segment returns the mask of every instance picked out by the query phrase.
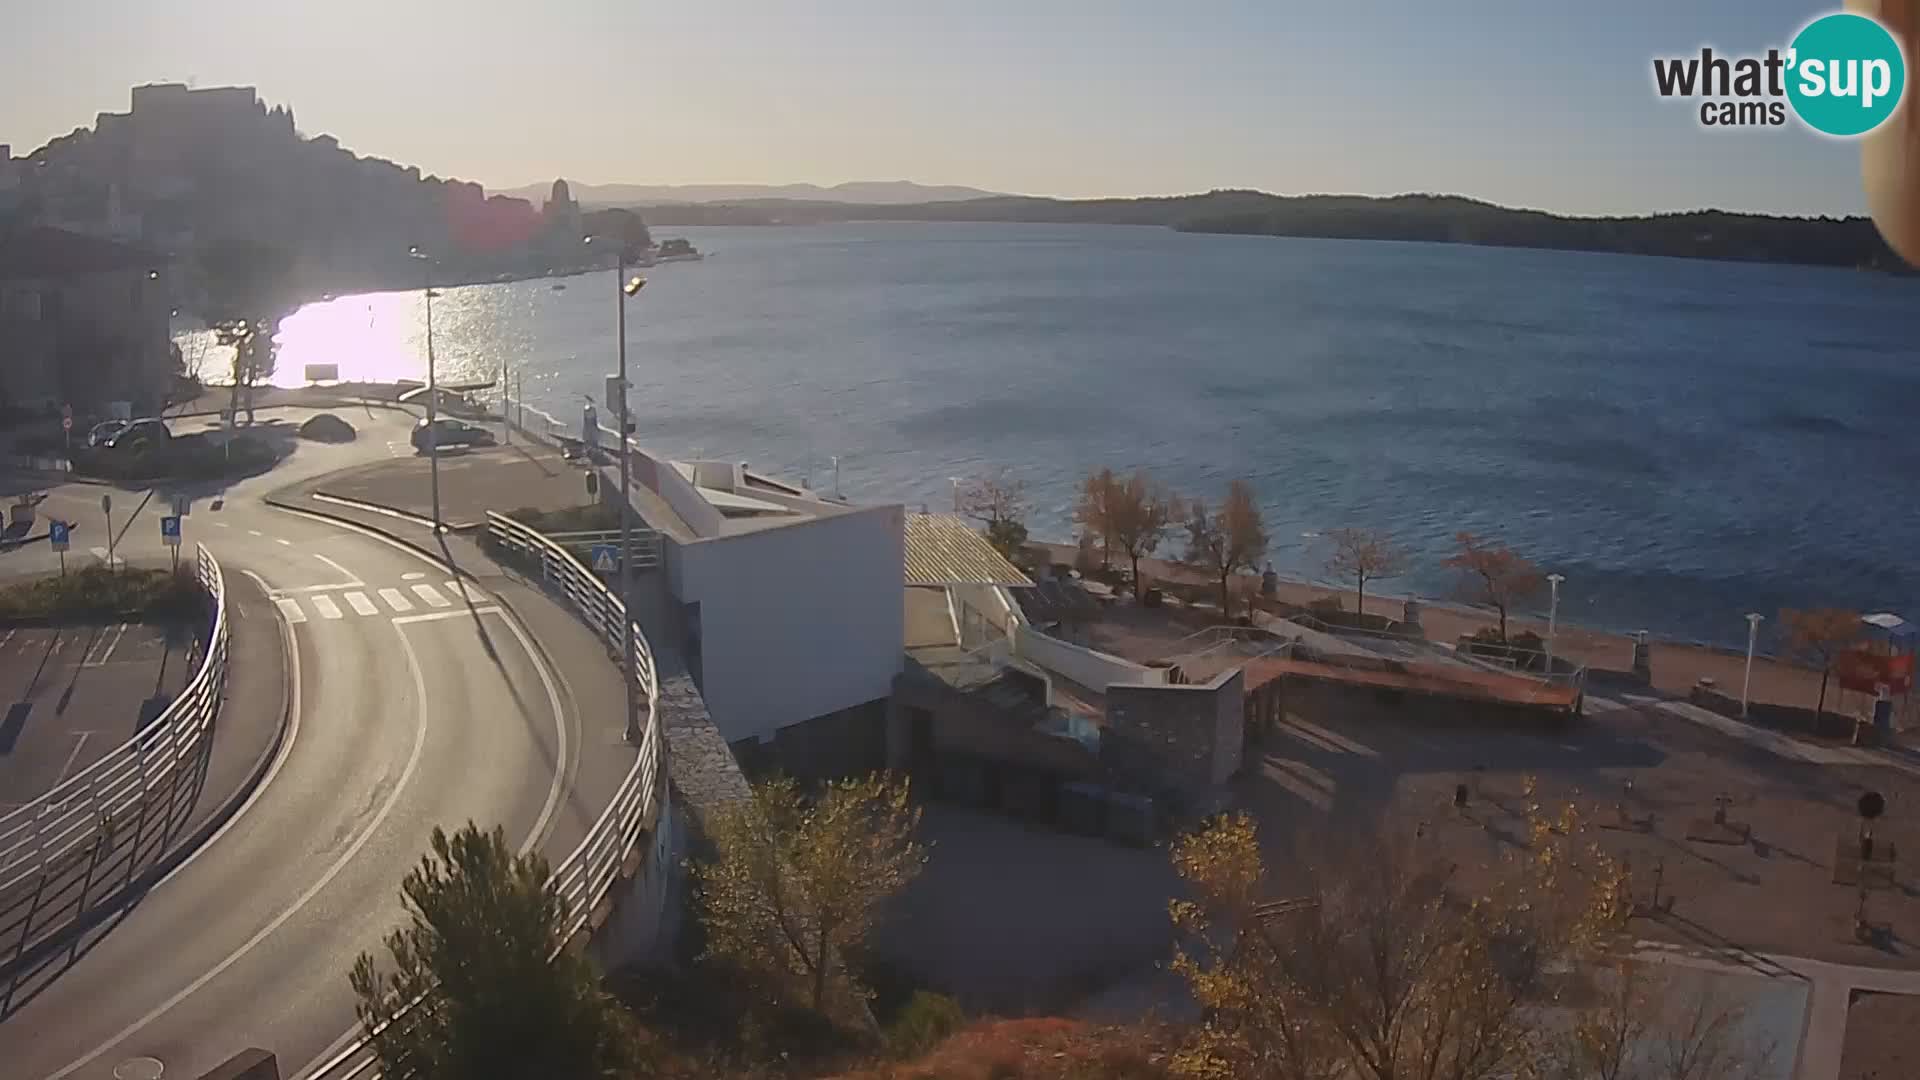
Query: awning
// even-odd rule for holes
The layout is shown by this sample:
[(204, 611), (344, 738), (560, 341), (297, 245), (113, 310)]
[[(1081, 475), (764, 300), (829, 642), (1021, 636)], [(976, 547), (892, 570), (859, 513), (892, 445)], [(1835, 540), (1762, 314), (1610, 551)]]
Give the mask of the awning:
[(1034, 583), (989, 543), (966, 519), (953, 515), (907, 513), (905, 521), (905, 583), (910, 586), (942, 586), (964, 584), (1030, 586)]
[(1911, 642), (1920, 636), (1920, 626), (1895, 613), (1884, 612), (1861, 616), (1861, 621), (1867, 628), (1868, 635), (1876, 639), (1904, 643)]

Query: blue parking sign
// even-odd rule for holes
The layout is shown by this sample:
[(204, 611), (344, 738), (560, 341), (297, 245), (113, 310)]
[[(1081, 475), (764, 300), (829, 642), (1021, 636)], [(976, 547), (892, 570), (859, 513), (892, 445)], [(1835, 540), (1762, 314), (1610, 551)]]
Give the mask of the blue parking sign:
[(177, 514), (160, 517), (161, 534), (164, 543), (170, 546), (177, 547), (181, 544), (181, 519)]
[(56, 552), (63, 552), (69, 549), (70, 537), (70, 525), (63, 521), (55, 520), (50, 522), (48, 535), (51, 549)]

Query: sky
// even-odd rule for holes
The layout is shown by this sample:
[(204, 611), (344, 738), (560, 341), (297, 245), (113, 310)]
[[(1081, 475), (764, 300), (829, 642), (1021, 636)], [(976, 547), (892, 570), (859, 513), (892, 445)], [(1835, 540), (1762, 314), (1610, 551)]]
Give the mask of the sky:
[(1651, 58), (1783, 46), (1809, 18), (1839, 5), (1772, 0), (1461, 0), (1185, 1), (639, 0), (66, 0), (9, 4), (0, 41), (0, 140), (24, 153), (109, 111), (126, 111), (131, 85), (159, 81), (254, 85), (269, 103), (289, 105), (305, 134), (332, 134), (351, 149), (500, 188), (563, 177), (585, 183), (774, 183), (904, 179), (1066, 197), (1187, 193), (1228, 186), (1291, 193), (1445, 192), (1570, 214), (1636, 213), (1701, 208), (1796, 214), (1864, 213), (1856, 147), (1796, 127), (1702, 130), (1694, 106), (1654, 96)]

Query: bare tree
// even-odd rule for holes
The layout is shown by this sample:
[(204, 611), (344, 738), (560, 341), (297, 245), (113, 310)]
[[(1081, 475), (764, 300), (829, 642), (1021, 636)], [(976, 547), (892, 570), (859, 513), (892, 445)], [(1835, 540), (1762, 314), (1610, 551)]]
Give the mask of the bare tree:
[(1822, 675), (1816, 709), (1816, 724), (1824, 709), (1824, 701), (1832, 668), (1837, 659), (1859, 641), (1862, 635), (1862, 626), (1859, 613), (1843, 609), (1829, 608), (1807, 610), (1783, 609), (1780, 614), (1781, 625), (1786, 629), (1790, 649), (1801, 656), (1817, 661), (1820, 665)]
[(1329, 573), (1340, 578), (1354, 580), (1356, 587), (1356, 612), (1364, 614), (1364, 595), (1367, 582), (1400, 576), (1410, 568), (1410, 560), (1404, 551), (1385, 533), (1370, 528), (1333, 528), (1324, 534), (1334, 548), (1325, 565)]
[(1187, 509), (1188, 546), (1185, 560), (1195, 568), (1205, 571), (1219, 583), (1223, 618), (1232, 618), (1229, 583), (1236, 572), (1254, 567), (1267, 551), (1268, 536), (1250, 484), (1241, 480), (1230, 481), (1225, 499), (1217, 511), (1210, 513), (1203, 500), (1196, 498)]
[(1109, 508), (1114, 501), (1114, 493), (1122, 486), (1110, 468), (1103, 468), (1097, 472), (1088, 474), (1083, 480), (1080, 493), (1074, 509), (1074, 521), (1082, 528), (1082, 535), (1096, 539), (1100, 545), (1102, 570), (1110, 566), (1114, 539)]
[(1025, 483), (1004, 467), (987, 474), (967, 480), (958, 488), (958, 508), (960, 513), (980, 523), (992, 545), (1011, 560), (1018, 560), (1029, 536), (1025, 520), (1030, 508)]
[(1500, 639), (1507, 641), (1507, 625), (1510, 608), (1538, 593), (1546, 582), (1537, 566), (1502, 544), (1462, 531), (1455, 535), (1460, 550), (1443, 564), (1460, 572), (1463, 579), (1463, 592), (1469, 599), (1492, 606), (1498, 613)]
[(1179, 516), (1179, 499), (1159, 487), (1144, 470), (1138, 470), (1123, 483), (1112, 484), (1105, 493), (1106, 522), (1113, 544), (1129, 557), (1135, 595), (1139, 597), (1143, 591), (1138, 561), (1157, 550), (1172, 520)]

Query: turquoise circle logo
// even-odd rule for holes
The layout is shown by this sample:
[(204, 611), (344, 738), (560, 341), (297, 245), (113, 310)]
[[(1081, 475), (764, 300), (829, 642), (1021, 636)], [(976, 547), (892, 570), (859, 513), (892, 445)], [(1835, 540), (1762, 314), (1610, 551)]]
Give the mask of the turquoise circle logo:
[(1829, 136), (1852, 137), (1870, 132), (1888, 119), (1900, 104), (1905, 89), (1906, 63), (1900, 46), (1886, 28), (1872, 18), (1852, 13), (1832, 13), (1809, 23), (1792, 41), (1787, 60), (1791, 71), (1786, 92), (1797, 115), (1812, 128)]

